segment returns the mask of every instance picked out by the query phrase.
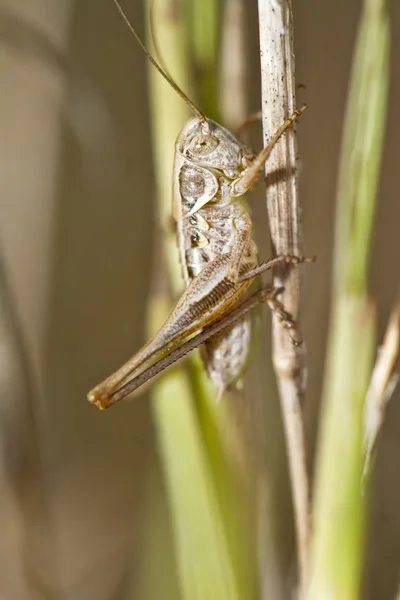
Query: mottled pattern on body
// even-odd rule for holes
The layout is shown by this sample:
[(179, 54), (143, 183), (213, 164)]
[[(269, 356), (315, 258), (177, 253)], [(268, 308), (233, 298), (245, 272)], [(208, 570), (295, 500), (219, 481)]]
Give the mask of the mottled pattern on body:
[[(194, 119), (186, 125), (177, 141), (174, 180), (174, 214), (177, 221), (180, 254), (186, 286), (214, 259), (223, 254), (231, 255), (238, 238), (238, 232), (251, 228), (251, 220), (249, 208), (243, 196), (235, 197), (232, 193), (232, 183), (249, 164), (252, 154), (233, 137), (231, 133), (212, 121), (207, 121), (205, 125)], [(251, 332), (251, 316), (247, 316), (205, 344), (203, 355), (209, 375), (220, 394), (227, 388), (231, 387), (238, 381), (245, 367), (249, 352)], [(242, 272), (257, 266), (257, 248), (251, 240), (245, 253), (241, 267)], [(204, 136), (206, 144), (211, 134), (214, 140), (206, 149), (210, 152), (203, 152), (201, 145), (203, 127), (207, 130)], [(191, 149), (197, 142), (201, 156), (191, 156)]]

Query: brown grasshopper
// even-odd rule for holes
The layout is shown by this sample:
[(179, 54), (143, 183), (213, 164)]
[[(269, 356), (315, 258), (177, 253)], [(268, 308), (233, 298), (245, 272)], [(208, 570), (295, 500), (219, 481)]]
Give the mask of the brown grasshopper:
[[(257, 276), (279, 263), (297, 264), (314, 260), (295, 256), (278, 256), (264, 263), (258, 263), (257, 249), (252, 236), (252, 224), (249, 208), (243, 194), (252, 188), (276, 143), (284, 133), (305, 110), (306, 106), (297, 110), (281, 125), (265, 148), (256, 156), (227, 130), (217, 123), (205, 117), (147, 50), (133, 28), (118, 1), (113, 0), (128, 26), (153, 65), (190, 107), (195, 116), (186, 123), (176, 141), (173, 183), (173, 212), (176, 222), (180, 256), (186, 288), (171, 314), (156, 335), (123, 366), (88, 393), (88, 400), (100, 408), (107, 408), (124, 397), (199, 344), (203, 344), (202, 353), (206, 368), (219, 396), (238, 382), (245, 368), (250, 348), (251, 324), (250, 310), (257, 302), (266, 301), (287, 329), (294, 329), (296, 324), (277, 299), (278, 289), (263, 290), (249, 298), (247, 292)], [(292, 338), (293, 343), (300, 343)]]

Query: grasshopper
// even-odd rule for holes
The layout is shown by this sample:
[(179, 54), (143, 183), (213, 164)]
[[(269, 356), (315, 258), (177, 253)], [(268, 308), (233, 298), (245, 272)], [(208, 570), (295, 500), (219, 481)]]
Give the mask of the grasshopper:
[[(159, 72), (190, 107), (194, 115), (184, 126), (176, 141), (173, 180), (173, 214), (176, 222), (179, 251), (186, 288), (172, 312), (156, 335), (117, 371), (89, 392), (88, 400), (101, 409), (111, 406), (197, 346), (202, 344), (202, 356), (209, 376), (215, 386), (218, 397), (240, 381), (248, 359), (252, 324), (250, 310), (256, 303), (266, 301), (287, 329), (295, 331), (295, 322), (277, 299), (279, 289), (273, 288), (248, 296), (249, 288), (259, 275), (280, 263), (300, 264), (314, 259), (289, 255), (279, 256), (259, 264), (256, 247), (252, 234), (252, 224), (249, 207), (243, 195), (252, 188), (278, 140), (307, 107), (296, 110), (277, 130), (266, 147), (257, 156), (222, 126), (206, 117), (146, 49), (117, 0), (113, 0), (124, 20), (148, 58)], [(301, 343), (291, 336), (293, 344)]]

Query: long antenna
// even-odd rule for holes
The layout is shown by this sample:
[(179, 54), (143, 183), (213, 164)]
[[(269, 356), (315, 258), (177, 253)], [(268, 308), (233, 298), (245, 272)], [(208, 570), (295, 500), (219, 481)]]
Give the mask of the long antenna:
[(167, 74), (153, 57), (148, 50), (130, 22), (127, 15), (118, 0), (113, 0), (113, 1), (124, 21), (149, 60), (164, 78), (192, 110), (196, 116), (205, 121), (205, 117), (203, 114), (183, 91), (168, 73)]
[(153, 48), (154, 56), (165, 73), (172, 77), (170, 72), (164, 61), (159, 47), (155, 29), (154, 11), (154, 7), (155, 1), (153, 0), (149, 0), (149, 6), (148, 10), (149, 14), (149, 30), (152, 48)]

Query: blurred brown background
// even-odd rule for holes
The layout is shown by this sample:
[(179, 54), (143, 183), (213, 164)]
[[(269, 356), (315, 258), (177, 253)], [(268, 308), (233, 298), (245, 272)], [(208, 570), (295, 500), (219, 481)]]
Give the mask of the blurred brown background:
[[(151, 276), (154, 206), (145, 58), (109, 0), (1, 0), (0, 5), (0, 180), (1, 268), (0, 331), (0, 599), (17, 600), (28, 598), (119, 599), (156, 597), (143, 589), (143, 556), (149, 524), (146, 520), (150, 489), (157, 492), (160, 528), (165, 526), (164, 507), (150, 406), (145, 397), (102, 414), (85, 402), (86, 391), (123, 362), (143, 342), (146, 305)], [(352, 52), (361, 2), (305, 0), (294, 2), (297, 80), (307, 86), (299, 91), (299, 102), (306, 101), (311, 108), (299, 127), (299, 145), (302, 168), (300, 186), (307, 253), (318, 255), (318, 263), (308, 269), (303, 328), (309, 351), (309, 388), (306, 410), (310, 442), (314, 446), (329, 310), (329, 291), (336, 174), (342, 121)], [(380, 446), (371, 501), (370, 551), (364, 597), (369, 600), (393, 598), (400, 578), (400, 396), (398, 391), (391, 403)], [(378, 301), (381, 336), (398, 284), (400, 206), (397, 189), (398, 127), (395, 108), (400, 103), (399, 40), (400, 4), (392, 3), (392, 75), (387, 133), (371, 270), (371, 291)], [(259, 108), (256, 1), (248, 3), (247, 19), (249, 71), (248, 84), (249, 111)], [(271, 458), (285, 466), (284, 446), (276, 424), (280, 418), (269, 357), (264, 359), (271, 388), (271, 416), (265, 435), (271, 437)], [(293, 541), (286, 475), (279, 482), (288, 569), (293, 561)], [(140, 0), (126, 0), (125, 6), (138, 31), (143, 33), (143, 6)], [(169, 532), (155, 536), (154, 559), (170, 555), (171, 539)], [(253, 200), (257, 223), (265, 224), (264, 203)], [(260, 246), (268, 256), (268, 244), (261, 225)], [(19, 359), (28, 354), (30, 365)]]

